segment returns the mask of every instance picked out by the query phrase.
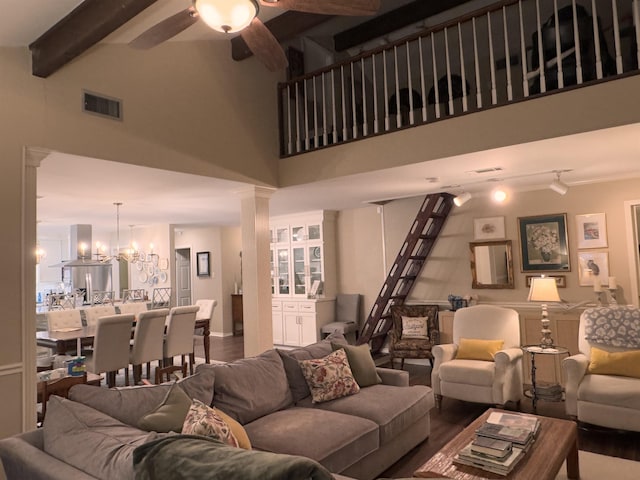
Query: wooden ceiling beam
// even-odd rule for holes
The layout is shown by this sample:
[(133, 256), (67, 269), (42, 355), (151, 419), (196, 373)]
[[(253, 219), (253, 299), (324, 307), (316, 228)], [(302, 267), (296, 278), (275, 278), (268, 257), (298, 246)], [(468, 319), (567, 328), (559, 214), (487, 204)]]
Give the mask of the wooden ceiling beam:
[(46, 78), (77, 57), (158, 0), (85, 0), (70, 13), (32, 43), (29, 47), (32, 54), (32, 72), (35, 76)]
[[(322, 15), (293, 11), (287, 11), (282, 14), (264, 23), (279, 42), (283, 42), (300, 34), (307, 30), (327, 21), (335, 17), (330, 15)], [(232, 52), (232, 58), (237, 61), (243, 60), (252, 56), (253, 54), (241, 37), (237, 36), (231, 40)]]
[(353, 47), (363, 44), (371, 40), (382, 37), (390, 33), (452, 8), (468, 2), (470, 0), (446, 0), (432, 1), (416, 0), (397, 9), (393, 10), (339, 33), (334, 35), (334, 47), (336, 52), (341, 52)]

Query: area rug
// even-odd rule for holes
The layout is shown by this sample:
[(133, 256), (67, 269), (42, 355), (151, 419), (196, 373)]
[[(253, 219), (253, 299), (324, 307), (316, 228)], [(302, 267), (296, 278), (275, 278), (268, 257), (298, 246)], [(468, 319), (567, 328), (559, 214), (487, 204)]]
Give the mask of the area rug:
[[(580, 476), (581, 480), (635, 480), (640, 479), (640, 462), (583, 451), (579, 451)], [(557, 480), (567, 480), (566, 466), (564, 463), (555, 479)]]

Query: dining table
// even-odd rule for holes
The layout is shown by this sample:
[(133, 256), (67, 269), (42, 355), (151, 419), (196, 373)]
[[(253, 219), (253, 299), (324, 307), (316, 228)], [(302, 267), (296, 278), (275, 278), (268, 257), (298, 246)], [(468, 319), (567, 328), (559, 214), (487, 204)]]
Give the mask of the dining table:
[(96, 326), (84, 326), (82, 327), (73, 327), (56, 330), (36, 331), (36, 342), (38, 346), (49, 348), (54, 350), (57, 355), (64, 355), (68, 351), (75, 349), (80, 356), (83, 346), (92, 346), (96, 330)]

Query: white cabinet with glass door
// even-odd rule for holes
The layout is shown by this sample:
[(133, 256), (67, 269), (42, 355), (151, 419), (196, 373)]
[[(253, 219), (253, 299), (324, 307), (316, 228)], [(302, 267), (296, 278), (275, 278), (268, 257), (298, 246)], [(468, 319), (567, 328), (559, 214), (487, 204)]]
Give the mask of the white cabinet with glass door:
[[(281, 299), (281, 308), (273, 310), (274, 344), (297, 346), (313, 343), (319, 339), (319, 328), (332, 320), (336, 280), (335, 229), (335, 212), (320, 211), (301, 215), (271, 218), (271, 258), (272, 292), (275, 301)], [(316, 307), (317, 302), (323, 302), (322, 307)]]

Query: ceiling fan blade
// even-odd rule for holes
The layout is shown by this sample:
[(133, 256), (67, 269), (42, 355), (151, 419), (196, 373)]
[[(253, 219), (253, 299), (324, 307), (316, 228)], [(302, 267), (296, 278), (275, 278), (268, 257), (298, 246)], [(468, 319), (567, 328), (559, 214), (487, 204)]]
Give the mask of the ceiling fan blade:
[(317, 14), (357, 16), (364, 15), (373, 15), (380, 9), (380, 0), (278, 0), (274, 1), (264, 0), (260, 0), (261, 5), (281, 8), (285, 9)]
[(129, 46), (138, 49), (148, 49), (154, 47), (178, 34), (197, 22), (199, 17), (194, 7), (191, 7), (169, 17), (150, 28), (129, 43)]
[(276, 39), (266, 26), (256, 16), (249, 26), (239, 33), (249, 48), (253, 53), (270, 71), (274, 72), (285, 68), (289, 65), (286, 56), (282, 48)]

